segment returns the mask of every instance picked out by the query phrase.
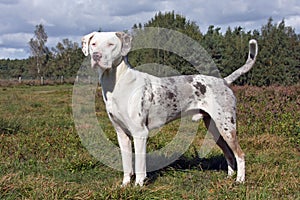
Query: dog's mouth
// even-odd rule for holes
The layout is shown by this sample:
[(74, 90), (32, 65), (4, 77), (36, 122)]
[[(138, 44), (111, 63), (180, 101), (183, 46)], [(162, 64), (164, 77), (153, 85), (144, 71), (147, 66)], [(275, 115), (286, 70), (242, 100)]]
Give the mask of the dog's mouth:
[[(104, 70), (109, 69), (111, 68), (113, 64), (112, 60), (115, 60), (113, 59), (108, 55), (103, 53), (98, 52), (94, 52), (91, 56), (91, 64), (92, 68), (94, 68), (98, 67)], [(119, 60), (118, 58), (117, 60)]]
[(111, 68), (111, 64), (107, 61), (108, 62), (103, 62), (102, 60), (98, 60), (96, 61), (93, 59), (91, 59), (91, 67), (94, 68), (101, 68), (105, 70), (106, 69), (107, 69)]
[(91, 67), (94, 68), (100, 67), (100, 66), (99, 62), (97, 62), (92, 59), (91, 60)]

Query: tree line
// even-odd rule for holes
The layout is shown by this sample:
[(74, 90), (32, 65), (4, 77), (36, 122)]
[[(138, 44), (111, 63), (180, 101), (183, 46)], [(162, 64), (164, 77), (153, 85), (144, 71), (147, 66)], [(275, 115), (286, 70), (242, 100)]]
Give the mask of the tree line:
[[(196, 41), (205, 49), (214, 61), (215, 67), (223, 78), (245, 63), (248, 55), (248, 43), (250, 39), (257, 39), (259, 46), (259, 52), (256, 64), (251, 71), (238, 79), (234, 84), (241, 85), (253, 85), (257, 86), (280, 85), (287, 85), (298, 84), (300, 79), (300, 34), (296, 33), (294, 28), (286, 25), (284, 19), (279, 23), (275, 23), (272, 18), (268, 19), (267, 23), (258, 30), (245, 31), (241, 26), (232, 28), (228, 27), (226, 31), (222, 33), (220, 28), (212, 25), (208, 27), (206, 32), (202, 33), (199, 27), (195, 22), (187, 20), (184, 16), (177, 14), (174, 11), (165, 13), (159, 12), (145, 24), (133, 24), (133, 35), (138, 37), (138, 33), (149, 27), (160, 27), (174, 30), (184, 34)], [(47, 39), (47, 35), (43, 25), (37, 25), (34, 36), (29, 42), (31, 51), (31, 55), (28, 59), (16, 60), (4, 59), (0, 60), (0, 79), (22, 76), (28, 78), (36, 78), (42, 76), (55, 79), (61, 76), (68, 77), (75, 77), (78, 70), (81, 66), (89, 64), (84, 59), (79, 44), (68, 39), (64, 39), (54, 47), (50, 49), (46, 46)], [(141, 49), (139, 50), (130, 52), (128, 56), (129, 63), (134, 67), (149, 63), (157, 63), (172, 67), (181, 74), (197, 74), (200, 70), (196, 70), (192, 63), (173, 53), (159, 49)], [(204, 70), (203, 74), (216, 75), (214, 70)], [(192, 55), (197, 60), (202, 55)], [(171, 41), (175, 38), (171, 37), (167, 39)]]

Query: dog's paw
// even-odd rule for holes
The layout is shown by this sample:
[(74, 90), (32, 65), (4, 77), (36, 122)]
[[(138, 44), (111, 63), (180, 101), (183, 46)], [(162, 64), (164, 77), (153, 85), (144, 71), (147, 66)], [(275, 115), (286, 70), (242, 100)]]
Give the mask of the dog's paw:
[(234, 169), (230, 166), (228, 164), (228, 177), (232, 177), (235, 173)]
[(124, 188), (130, 185), (130, 181), (128, 182), (122, 182), (122, 183), (120, 187), (123, 188)]
[(129, 176), (124, 176), (121, 186), (121, 187), (125, 187), (129, 185), (131, 181), (131, 175), (127, 175)]
[(138, 181), (140, 182), (136, 182), (135, 185), (136, 186), (142, 187), (144, 184), (144, 182), (142, 181)]
[(135, 186), (138, 187), (143, 187), (145, 185), (145, 181), (143, 180), (135, 182)]
[(245, 182), (245, 176), (237, 176), (236, 183), (241, 183), (241, 184)]
[(136, 179), (135, 186), (140, 186), (141, 188), (144, 184), (146, 179), (146, 176), (143, 175), (141, 176), (136, 176)]
[(123, 183), (119, 186), (122, 188), (124, 188), (130, 185), (130, 182), (126, 183)]

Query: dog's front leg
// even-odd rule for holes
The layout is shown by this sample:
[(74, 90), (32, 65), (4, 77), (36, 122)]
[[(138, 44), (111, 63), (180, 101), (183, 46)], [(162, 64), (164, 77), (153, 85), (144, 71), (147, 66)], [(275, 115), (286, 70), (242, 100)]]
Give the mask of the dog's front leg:
[(124, 175), (123, 179), (122, 184), (123, 187), (129, 184), (131, 180), (131, 176), (133, 175), (132, 154), (132, 145), (131, 141), (129, 137), (124, 131), (119, 128), (116, 128), (117, 132), (119, 145), (121, 150), (122, 162)]
[(136, 180), (135, 185), (143, 186), (145, 178), (146, 178), (146, 149), (147, 137), (134, 137), (135, 158), (135, 166)]

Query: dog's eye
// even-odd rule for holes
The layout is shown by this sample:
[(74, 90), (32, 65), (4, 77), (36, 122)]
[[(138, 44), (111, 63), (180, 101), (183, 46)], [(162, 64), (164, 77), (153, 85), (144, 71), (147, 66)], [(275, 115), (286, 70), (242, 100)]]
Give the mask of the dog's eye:
[(110, 47), (114, 46), (114, 44), (112, 43), (108, 43), (107, 46)]
[(93, 43), (90, 45), (95, 46), (96, 46), (96, 43)]

